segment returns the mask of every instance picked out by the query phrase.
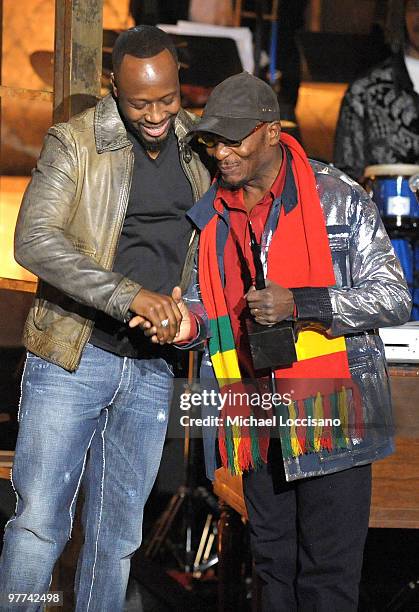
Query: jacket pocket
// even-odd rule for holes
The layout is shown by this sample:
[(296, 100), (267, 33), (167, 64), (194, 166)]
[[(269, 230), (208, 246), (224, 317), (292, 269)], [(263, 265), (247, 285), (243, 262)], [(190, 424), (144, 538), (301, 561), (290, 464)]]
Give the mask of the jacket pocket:
[(381, 367), (375, 355), (371, 354), (350, 361), (350, 370), (353, 380), (357, 385), (361, 393), (363, 408), (363, 413), (365, 421), (368, 425), (368, 436), (377, 440), (382, 440), (392, 434), (393, 424), (393, 419), (391, 405), (391, 398), (389, 382), (384, 367)]
[(46, 306), (46, 300), (41, 298), (36, 298), (34, 304), (32, 308), (33, 315), (32, 316), (32, 322), (35, 327), (40, 331), (44, 331), (45, 327), (44, 323), (45, 317), (49, 309)]
[(336, 287), (346, 287), (350, 286), (350, 276), (349, 253), (349, 236), (348, 232), (343, 232), (336, 234), (333, 227), (327, 227), (330, 248), (336, 283)]

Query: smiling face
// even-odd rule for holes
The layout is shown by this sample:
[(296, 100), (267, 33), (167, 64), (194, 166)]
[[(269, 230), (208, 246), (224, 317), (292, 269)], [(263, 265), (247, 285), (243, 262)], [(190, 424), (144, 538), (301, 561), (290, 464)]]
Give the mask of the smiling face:
[(253, 184), (264, 184), (272, 174), (272, 167), (277, 165), (278, 155), (278, 145), (280, 138), (280, 122), (264, 123), (262, 127), (244, 139), (239, 147), (230, 146), (220, 141), (214, 148), (207, 148), (208, 154), (216, 158), (221, 177), (221, 183), (225, 188), (236, 189)]
[(178, 67), (170, 51), (166, 49), (155, 56), (148, 58), (138, 58), (131, 55), (125, 55), (113, 82), (113, 92), (118, 101), (118, 107), (128, 126), (139, 138), (145, 148), (153, 152), (158, 152), (168, 135), (169, 131), (180, 108), (180, 89), (178, 75)]

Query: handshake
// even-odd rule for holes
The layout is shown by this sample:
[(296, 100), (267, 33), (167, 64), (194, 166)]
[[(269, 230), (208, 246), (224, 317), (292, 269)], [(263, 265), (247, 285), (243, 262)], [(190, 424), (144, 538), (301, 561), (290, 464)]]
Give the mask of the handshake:
[[(173, 290), (171, 296), (161, 294), (141, 288), (134, 298), (130, 306), (130, 311), (135, 314), (128, 324), (131, 328), (140, 327), (146, 336), (150, 338), (153, 343), (160, 344), (168, 344), (182, 342), (189, 340), (194, 328), (192, 320), (193, 315), (189, 311), (183, 299), (180, 287), (176, 286)], [(294, 309), (293, 292), (266, 278), (266, 288), (257, 290), (252, 286), (245, 296), (250, 315), (256, 323), (266, 326), (270, 326), (285, 320), (293, 315)]]
[(176, 286), (173, 290), (171, 296), (164, 295), (141, 288), (134, 298), (130, 306), (130, 311), (135, 314), (129, 322), (129, 328), (140, 327), (146, 336), (155, 344), (170, 344), (174, 342), (181, 342), (189, 339), (191, 328), (191, 316), (187, 307), (183, 300), (180, 287)]

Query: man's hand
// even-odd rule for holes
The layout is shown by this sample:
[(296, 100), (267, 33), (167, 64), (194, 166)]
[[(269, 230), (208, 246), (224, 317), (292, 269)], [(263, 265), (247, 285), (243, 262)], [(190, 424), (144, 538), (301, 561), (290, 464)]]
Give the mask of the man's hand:
[(246, 295), (247, 302), (251, 313), (257, 323), (264, 325), (272, 325), (288, 318), (293, 315), (294, 309), (294, 301), (292, 292), (288, 289), (281, 286), (268, 279), (266, 281), (266, 288), (262, 290), (257, 290), (252, 286)]
[[(168, 343), (172, 343), (175, 337), (179, 332), (182, 319), (182, 315), (177, 305), (172, 297), (164, 295), (142, 288), (135, 296), (130, 306), (130, 310), (137, 315), (130, 320), (129, 326), (132, 327), (140, 326), (147, 335), (155, 336), (154, 342), (162, 344)], [(149, 333), (153, 330), (152, 334)]]
[(190, 338), (191, 324), (191, 316), (189, 311), (187, 307), (182, 298), (181, 287), (175, 286), (172, 292), (172, 298), (177, 305), (181, 313), (182, 317), (179, 333), (175, 338), (174, 342), (182, 342), (187, 340)]
[[(190, 313), (183, 300), (180, 287), (175, 287), (172, 292), (172, 298), (179, 310), (182, 317), (178, 333), (173, 340), (176, 342), (181, 342), (189, 339), (190, 333)], [(152, 325), (150, 321), (141, 316), (136, 316), (131, 319), (129, 323), (130, 327), (140, 326), (146, 336), (150, 338), (153, 343), (159, 343), (160, 341), (158, 337), (158, 328)]]

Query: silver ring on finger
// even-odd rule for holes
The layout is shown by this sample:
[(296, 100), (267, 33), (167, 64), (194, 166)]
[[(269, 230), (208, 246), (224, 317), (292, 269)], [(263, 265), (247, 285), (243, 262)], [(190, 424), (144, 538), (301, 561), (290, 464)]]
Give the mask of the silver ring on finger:
[(168, 327), (169, 323), (169, 319), (167, 318), (165, 319), (160, 322), (160, 326), (164, 328)]

